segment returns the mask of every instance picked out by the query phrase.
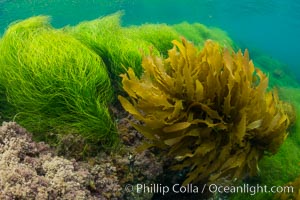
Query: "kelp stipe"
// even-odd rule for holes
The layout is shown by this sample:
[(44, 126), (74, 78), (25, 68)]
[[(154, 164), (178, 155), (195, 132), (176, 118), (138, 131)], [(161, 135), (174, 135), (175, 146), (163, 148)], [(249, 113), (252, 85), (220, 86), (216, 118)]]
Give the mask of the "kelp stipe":
[(142, 65), (145, 71), (140, 80), (131, 68), (122, 77), (123, 88), (131, 100), (118, 96), (122, 106), (138, 120), (144, 122), (140, 125), (133, 123), (134, 127), (146, 137), (149, 142), (144, 144), (143, 148), (157, 147), (166, 150), (168, 155), (175, 158), (178, 162), (171, 168), (175, 170), (190, 169), (183, 184), (187, 184), (191, 182), (215, 182), (224, 178), (231, 180), (241, 179), (246, 175), (255, 175), (258, 169), (257, 165), (264, 152), (275, 153), (287, 136), (286, 130), (289, 125), (289, 120), (283, 108), (276, 91), (267, 91), (268, 79), (266, 75), (256, 68), (249, 59), (248, 51), (234, 53), (220, 47), (218, 43), (211, 41), (206, 41), (203, 50), (200, 52), (190, 43), (183, 38), (182, 43), (173, 40), (174, 47), (168, 53), (169, 57), (165, 59), (152, 55), (143, 57)]

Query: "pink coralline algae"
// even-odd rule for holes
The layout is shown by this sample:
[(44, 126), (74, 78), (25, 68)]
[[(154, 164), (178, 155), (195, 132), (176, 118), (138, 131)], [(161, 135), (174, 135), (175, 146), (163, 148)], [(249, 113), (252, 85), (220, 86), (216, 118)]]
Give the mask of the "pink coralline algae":
[(3, 123), (0, 129), (0, 199), (6, 200), (13, 199), (28, 199), (51, 200), (78, 199), (76, 200), (95, 199), (99, 200), (110, 199), (122, 199), (121, 187), (118, 180), (116, 168), (111, 162), (107, 161), (99, 164), (91, 165), (85, 162), (78, 162), (73, 159), (69, 160), (55, 155), (54, 151), (49, 146), (42, 142), (37, 143), (33, 141), (30, 134), (23, 128), (13, 122)]

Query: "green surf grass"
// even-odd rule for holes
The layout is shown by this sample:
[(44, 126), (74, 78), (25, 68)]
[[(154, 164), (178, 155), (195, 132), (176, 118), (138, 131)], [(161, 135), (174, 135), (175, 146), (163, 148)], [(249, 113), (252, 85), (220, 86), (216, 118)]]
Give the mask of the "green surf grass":
[(141, 62), (143, 53), (148, 54), (152, 45), (148, 42), (144, 40), (137, 38), (132, 39), (125, 34), (123, 29), (120, 24), (120, 19), (123, 14), (122, 12), (118, 12), (111, 15), (90, 21), (82, 22), (77, 25), (73, 27), (65, 27), (63, 30), (76, 38), (95, 52), (102, 57), (105, 63), (110, 74), (111, 79), (114, 87), (118, 91), (122, 90), (120, 83), (120, 74), (125, 73), (127, 68), (131, 66), (137, 74), (141, 75), (142, 71)]
[(13, 118), (13, 116), (15, 112), (14, 108), (7, 100), (6, 91), (4, 86), (0, 84), (0, 124), (5, 121), (8, 121)]
[(233, 42), (229, 36), (225, 32), (220, 29), (216, 28), (209, 28), (202, 24), (198, 23), (190, 24), (186, 22), (181, 23), (173, 25), (172, 27), (180, 34), (186, 38), (194, 43), (194, 45), (201, 49), (203, 47), (206, 40), (209, 39), (213, 40), (219, 43), (223, 46), (230, 48), (234, 48), (235, 50), (235, 46)]
[(166, 56), (169, 49), (173, 48), (172, 40), (179, 40), (180, 36), (172, 27), (167, 25), (168, 24), (142, 24), (144, 25), (125, 27), (124, 30), (125, 34), (129, 37), (133, 39), (137, 39), (144, 40), (150, 43), (162, 54)]
[(111, 146), (115, 144), (117, 140), (117, 136), (114, 124), (110, 116), (107, 106), (112, 100), (112, 92), (110, 80), (105, 65), (99, 56), (73, 37), (58, 30), (54, 30), (49, 23), (49, 18), (44, 16), (38, 16), (17, 23), (10, 26), (2, 38), (0, 45), (0, 82), (6, 89), (8, 100), (18, 111), (14, 119), (39, 137), (43, 137), (43, 134), (51, 132), (58, 133), (79, 133), (87, 140), (93, 143), (97, 143), (101, 142), (104, 145)]

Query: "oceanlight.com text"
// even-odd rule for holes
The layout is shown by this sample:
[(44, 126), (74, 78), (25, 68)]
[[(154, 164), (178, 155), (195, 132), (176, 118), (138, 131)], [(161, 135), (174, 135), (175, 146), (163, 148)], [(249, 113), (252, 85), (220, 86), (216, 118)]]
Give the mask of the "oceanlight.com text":
[(210, 185), (205, 186), (208, 187), (208, 191), (211, 193), (224, 193), (228, 194), (233, 193), (247, 193), (251, 195), (254, 195), (258, 193), (293, 193), (294, 189), (293, 186), (274, 186), (260, 185), (258, 184), (254, 185), (244, 184), (237, 186), (227, 186), (214, 184), (210, 184)]

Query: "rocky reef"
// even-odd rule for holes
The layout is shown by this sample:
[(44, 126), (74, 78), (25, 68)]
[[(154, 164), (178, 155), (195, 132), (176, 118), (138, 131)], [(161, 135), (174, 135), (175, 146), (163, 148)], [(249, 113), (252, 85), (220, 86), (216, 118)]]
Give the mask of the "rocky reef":
[[(74, 159), (68, 159), (61, 156), (57, 156), (56, 151), (43, 142), (34, 142), (30, 134), (23, 128), (14, 122), (3, 123), (0, 130), (0, 199), (54, 199), (76, 199), (80, 200), (87, 199), (126, 199), (131, 198), (133, 194), (128, 193), (121, 188), (128, 183), (134, 183), (137, 181), (153, 181), (158, 175), (162, 173), (162, 164), (152, 153), (148, 151), (138, 154), (131, 151), (134, 158), (133, 162), (129, 159), (128, 150), (114, 154), (107, 154), (103, 153), (86, 161), (77, 161)], [(144, 193), (140, 198), (145, 199)], [(122, 126), (128, 126), (128, 124), (123, 125)]]

